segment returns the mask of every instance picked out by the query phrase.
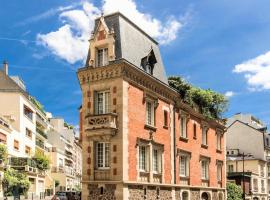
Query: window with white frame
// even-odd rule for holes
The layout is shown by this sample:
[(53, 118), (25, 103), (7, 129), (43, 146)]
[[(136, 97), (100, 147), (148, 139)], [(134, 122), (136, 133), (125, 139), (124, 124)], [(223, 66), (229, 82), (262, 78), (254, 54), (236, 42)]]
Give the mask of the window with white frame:
[(234, 169), (233, 165), (228, 165), (228, 172), (233, 172), (234, 170)]
[(180, 136), (183, 138), (187, 138), (187, 120), (186, 116), (181, 116), (180, 119)]
[(155, 113), (154, 102), (152, 101), (146, 101), (146, 124), (151, 126), (155, 126), (154, 120), (155, 118)]
[(217, 163), (217, 181), (220, 182), (222, 181), (222, 163)]
[(108, 64), (108, 48), (100, 48), (102, 49), (98, 49), (97, 52), (97, 67), (102, 66), (104, 66)]
[(179, 161), (179, 175), (182, 177), (189, 177), (189, 169), (190, 155), (186, 154), (180, 154)]
[(216, 134), (216, 142), (217, 150), (220, 150), (221, 152), (221, 141), (222, 135), (221, 131), (217, 131)]
[(110, 112), (110, 93), (107, 89), (106, 91), (100, 91), (95, 93), (95, 114), (105, 114), (109, 112)]
[(139, 169), (140, 171), (144, 171), (144, 172), (148, 171), (148, 148), (145, 146), (139, 146)]
[(204, 145), (208, 145), (208, 127), (207, 126), (203, 126), (202, 131), (202, 144)]
[(110, 154), (110, 143), (104, 142), (97, 142), (96, 145), (96, 165), (98, 169), (100, 169), (109, 168), (110, 166), (109, 162)]
[(153, 171), (156, 175), (157, 174), (162, 172), (162, 154), (161, 150), (154, 148), (153, 149), (152, 157), (153, 165)]
[(201, 162), (201, 178), (204, 180), (208, 180), (209, 178), (209, 160), (207, 159), (202, 159)]

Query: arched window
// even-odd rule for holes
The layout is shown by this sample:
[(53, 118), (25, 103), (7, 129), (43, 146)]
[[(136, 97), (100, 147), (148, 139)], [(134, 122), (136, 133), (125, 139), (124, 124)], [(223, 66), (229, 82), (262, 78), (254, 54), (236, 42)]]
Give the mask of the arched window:
[(204, 192), (203, 192), (201, 196), (201, 200), (210, 200), (208, 193)]
[(189, 195), (187, 191), (183, 191), (185, 192), (182, 192), (182, 198), (180, 199), (184, 200), (188, 200), (189, 199)]

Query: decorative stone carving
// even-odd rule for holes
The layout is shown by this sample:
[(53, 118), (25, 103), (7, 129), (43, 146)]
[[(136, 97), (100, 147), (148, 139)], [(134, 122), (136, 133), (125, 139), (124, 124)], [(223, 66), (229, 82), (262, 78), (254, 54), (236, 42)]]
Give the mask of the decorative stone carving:
[(102, 129), (106, 128), (113, 129), (117, 129), (117, 114), (113, 113), (107, 113), (109, 114), (95, 115), (90, 115), (85, 117), (89, 120), (88, 121), (86, 128), (86, 132), (87, 130)]
[(101, 193), (101, 187), (97, 187), (99, 186), (96, 184), (90, 184), (88, 187), (89, 191), (89, 195), (88, 199), (91, 200), (116, 200), (115, 194), (116, 186), (117, 185), (111, 184), (105, 184), (105, 187), (103, 187), (103, 193)]

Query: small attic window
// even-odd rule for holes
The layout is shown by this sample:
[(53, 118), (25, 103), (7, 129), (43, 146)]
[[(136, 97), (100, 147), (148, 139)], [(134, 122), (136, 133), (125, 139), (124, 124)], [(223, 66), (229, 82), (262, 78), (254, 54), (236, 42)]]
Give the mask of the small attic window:
[(144, 56), (141, 60), (141, 65), (144, 70), (148, 73), (152, 75), (153, 75), (154, 66), (157, 62), (153, 49), (152, 49), (149, 54), (145, 57)]

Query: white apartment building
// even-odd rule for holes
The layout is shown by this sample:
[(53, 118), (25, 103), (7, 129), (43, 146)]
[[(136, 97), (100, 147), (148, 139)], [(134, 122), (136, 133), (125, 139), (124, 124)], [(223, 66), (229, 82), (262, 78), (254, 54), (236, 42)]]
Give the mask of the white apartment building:
[(56, 187), (56, 191), (68, 191), (75, 190), (76, 186), (80, 184), (81, 178), (81, 167), (77, 166), (80, 164), (81, 166), (81, 149), (75, 139), (75, 135), (74, 130), (66, 125), (63, 119), (59, 118), (50, 118), (50, 123), (55, 128), (48, 133), (48, 139), (52, 146), (51, 150), (52, 164), (51, 175), (55, 180), (59, 182), (59, 186)]

